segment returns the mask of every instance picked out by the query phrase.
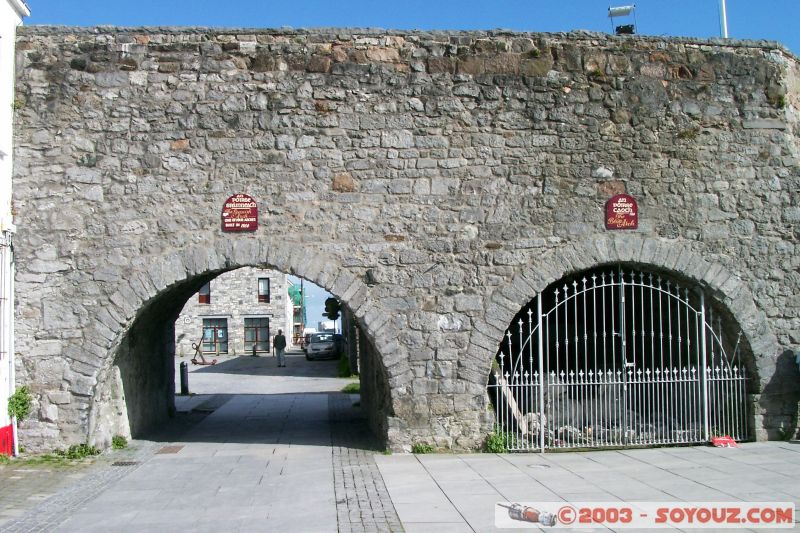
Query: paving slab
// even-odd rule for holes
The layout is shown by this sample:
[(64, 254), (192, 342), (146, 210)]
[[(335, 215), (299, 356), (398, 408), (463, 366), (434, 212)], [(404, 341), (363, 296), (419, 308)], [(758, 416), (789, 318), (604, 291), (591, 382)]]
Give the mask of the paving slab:
[[(643, 501), (684, 502), (696, 501), (719, 502), (790, 502), (800, 509), (800, 482), (795, 474), (800, 444), (772, 442), (768, 443), (744, 443), (734, 450), (700, 446), (695, 447), (536, 454), (409, 455), (376, 457), (376, 461), (406, 531), (494, 531), (495, 504), (502, 501), (523, 502), (593, 502)], [(601, 531), (607, 528), (589, 528), (584, 531)]]

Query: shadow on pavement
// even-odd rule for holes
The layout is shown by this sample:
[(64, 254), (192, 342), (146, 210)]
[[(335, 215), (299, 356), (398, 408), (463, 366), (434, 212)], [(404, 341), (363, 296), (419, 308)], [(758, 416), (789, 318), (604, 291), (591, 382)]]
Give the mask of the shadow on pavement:
[(326, 392), (274, 394), (224, 394), (198, 395), (183, 399), (174, 417), (160, 427), (137, 438), (164, 443), (198, 443), (263, 444), (283, 446), (346, 446), (350, 448), (369, 450), (383, 450), (383, 445), (369, 430), (366, 418), (358, 402), (358, 395)]
[[(286, 353), (286, 367), (277, 367), (277, 358), (270, 355), (256, 356), (240, 356), (225, 360), (219, 360), (215, 365), (207, 365), (192, 369), (192, 373), (205, 374), (223, 374), (268, 376), (321, 377), (337, 377), (339, 360), (306, 361), (303, 353), (298, 351)], [(210, 361), (214, 358), (206, 356), (206, 360)], [(191, 360), (186, 360), (192, 368)]]

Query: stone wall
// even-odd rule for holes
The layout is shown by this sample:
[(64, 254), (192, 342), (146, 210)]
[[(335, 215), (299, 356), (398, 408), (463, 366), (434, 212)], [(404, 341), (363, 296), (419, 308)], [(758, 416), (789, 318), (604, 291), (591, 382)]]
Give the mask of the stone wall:
[[(157, 326), (213, 275), (244, 265), (271, 268), (305, 277), (344, 300), (374, 348), (376, 366), (386, 378), (383, 426), (390, 447), (404, 450), (419, 440), (454, 449), (476, 448), (490, 428), (485, 388), (492, 359), (509, 321), (532, 296), (563, 276), (601, 264), (620, 262), (667, 270), (702, 287), (727, 310), (732, 327), (741, 327), (754, 373), (757, 437), (775, 436), (796, 424), (798, 369), (781, 363), (800, 342), (800, 292), (797, 61), (775, 44), (604, 36), (599, 34), (443, 33), (387, 32), (345, 29), (327, 31), (28, 27), (18, 35), (18, 95), (15, 188), (19, 383), (30, 383), (37, 397), (38, 417), (24, 426), (23, 439), (43, 445), (128, 431), (126, 418), (113, 406), (133, 367), (119, 362), (141, 321)], [(260, 230), (248, 235), (221, 234), (219, 214), (225, 198), (241, 191), (259, 200)], [(625, 191), (638, 199), (641, 216), (637, 231), (609, 232), (603, 226), (603, 205), (612, 194)], [(155, 326), (154, 339), (167, 334)]]

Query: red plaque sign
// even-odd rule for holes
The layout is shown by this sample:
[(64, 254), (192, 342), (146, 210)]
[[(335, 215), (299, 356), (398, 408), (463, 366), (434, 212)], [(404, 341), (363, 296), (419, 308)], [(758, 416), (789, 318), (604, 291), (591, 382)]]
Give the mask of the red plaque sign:
[(258, 226), (258, 211), (257, 202), (250, 196), (246, 194), (237, 194), (230, 197), (225, 201), (221, 215), (222, 221), (222, 231), (230, 232), (255, 231)]
[(606, 228), (610, 230), (625, 229), (637, 229), (638, 225), (638, 207), (636, 201), (632, 196), (625, 194), (619, 194), (612, 197), (606, 204)]

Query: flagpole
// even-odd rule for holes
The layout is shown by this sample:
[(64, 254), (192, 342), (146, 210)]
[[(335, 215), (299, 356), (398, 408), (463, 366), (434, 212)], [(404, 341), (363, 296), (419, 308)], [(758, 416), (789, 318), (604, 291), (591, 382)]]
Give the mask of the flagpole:
[(726, 0), (720, 0), (720, 15), (722, 38), (728, 39), (728, 29), (726, 7)]

